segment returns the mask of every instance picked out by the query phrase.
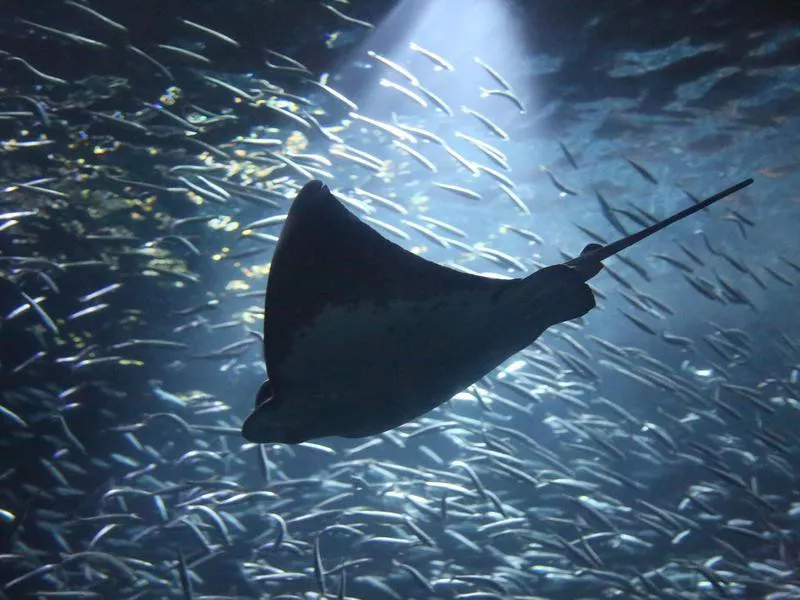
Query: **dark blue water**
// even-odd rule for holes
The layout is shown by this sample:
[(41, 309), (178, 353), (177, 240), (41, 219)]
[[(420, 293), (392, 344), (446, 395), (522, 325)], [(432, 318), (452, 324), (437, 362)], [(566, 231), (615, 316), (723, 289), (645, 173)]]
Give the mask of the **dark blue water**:
[[(90, 7), (126, 31), (65, 2), (14, 3), (1, 24), (2, 38), (0, 245), (0, 430), (2, 434), (0, 588), (7, 598), (336, 598), (343, 575), (348, 598), (800, 598), (796, 424), (800, 346), (797, 314), (798, 250), (798, 2), (576, 3), (477, 1), (329, 2), (328, 5), (373, 27), (351, 23), (316, 2), (93, 2)], [(286, 213), (297, 189), (312, 177), (322, 179), (356, 213), (398, 244), (432, 261), (487, 276), (518, 277), (574, 256), (589, 242), (621, 236), (596, 197), (605, 198), (618, 225), (630, 232), (749, 176), (753, 186), (627, 251), (591, 282), (599, 306), (577, 322), (560, 324), (470, 389), (419, 420), (370, 440), (325, 439), (297, 446), (248, 444), (237, 434), (265, 374), (258, 337), (265, 317), (263, 293), (274, 243), (242, 232), (246, 223)], [(429, 132), (410, 141), (354, 118), (351, 109), (315, 84), (324, 75), (365, 117)], [(473, 173), (431, 135), (469, 162), (494, 169), (526, 206), (523, 212), (488, 170)], [(503, 89), (475, 56), (506, 80), (516, 100), (480, 91)], [(495, 147), (507, 158), (504, 168), (464, 136)], [(452, 73), (408, 46), (412, 41), (453, 65)], [(178, 550), (189, 562), (192, 596), (179, 576)], [(462, 107), (478, 111), (509, 137), (505, 140)], [(237, 41), (233, 44), (180, 20), (204, 25)], [(359, 194), (358, 189), (392, 200), (406, 212)], [(464, 187), (481, 199), (467, 198), (435, 183)], [(407, 153), (397, 141), (424, 155), (437, 172)], [(80, 299), (113, 283), (120, 285), (95, 299)], [(294, 66), (266, 50), (287, 54), (308, 70)], [(407, 69), (415, 82), (371, 53)], [(325, 573), (315, 575), (315, 544)], [(310, 114), (327, 129), (327, 137), (307, 120)], [(447, 104), (450, 116), (420, 87)], [(280, 224), (256, 232), (279, 235)], [(275, 139), (274, 146), (242, 138)]]

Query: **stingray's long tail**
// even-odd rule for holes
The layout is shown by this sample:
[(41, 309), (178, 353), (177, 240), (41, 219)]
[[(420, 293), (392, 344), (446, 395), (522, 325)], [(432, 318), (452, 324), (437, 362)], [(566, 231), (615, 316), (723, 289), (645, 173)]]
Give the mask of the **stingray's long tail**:
[(594, 245), (587, 246), (579, 256), (566, 263), (566, 264), (584, 274), (587, 281), (600, 271), (600, 263), (604, 260), (676, 222), (685, 218), (738, 191), (752, 184), (754, 179), (748, 178), (702, 201), (658, 222), (651, 226), (631, 235), (613, 242), (604, 246)]

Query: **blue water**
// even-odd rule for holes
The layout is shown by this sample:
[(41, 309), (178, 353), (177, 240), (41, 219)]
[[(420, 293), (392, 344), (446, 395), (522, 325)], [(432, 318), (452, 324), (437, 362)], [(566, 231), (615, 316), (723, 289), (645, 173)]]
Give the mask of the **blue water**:
[[(328, 3), (373, 27), (349, 23), (317, 2), (169, 2), (145, 7), (131, 2), (91, 2), (91, 8), (128, 28), (126, 32), (61, 1), (12, 7), (3, 31), (2, 156), (0, 218), (0, 398), (3, 453), (0, 465), (0, 589), (7, 598), (188, 598), (177, 568), (179, 548), (188, 562), (194, 597), (307, 598), (335, 597), (344, 571), (348, 598), (799, 598), (795, 424), (798, 406), (798, 138), (800, 134), (797, 2), (749, 5), (742, 2), (569, 4), (493, 0), (369, 2)], [(578, 225), (611, 242), (620, 235), (603, 215), (596, 190), (616, 209), (663, 218), (741, 179), (754, 177), (753, 186), (625, 252), (638, 269), (613, 258), (606, 265), (632, 289), (605, 271), (592, 280), (599, 307), (578, 321), (557, 326), (470, 389), (418, 421), (369, 440), (325, 439), (299, 446), (246, 444), (237, 432), (265, 375), (259, 342), (267, 271), (274, 243), (239, 234), (246, 223), (286, 212), (296, 191), (310, 178), (267, 152), (289, 156), (343, 198), (365, 201), (355, 187), (389, 199), (408, 210), (406, 215), (375, 201), (356, 213), (401, 229), (408, 237), (379, 232), (429, 260), (489, 276), (519, 277), (579, 253), (590, 240)], [(437, 166), (436, 174), (393, 144), (393, 136), (349, 117), (350, 109), (313, 84), (323, 75), (367, 117), (427, 130), (467, 159), (502, 172), (531, 213), (524, 215), (486, 171), (476, 177), (435, 142), (406, 142)], [(263, 106), (272, 97), (264, 80), (284, 89), (283, 108), (302, 118), (310, 113), (348, 146), (385, 162), (380, 173), (351, 162), (320, 132)], [(369, 51), (400, 65), (453, 110), (452, 117), (380, 83), (382, 79), (423, 92)], [(507, 80), (526, 112), (505, 98), (480, 94), (500, 87), (475, 56)], [(267, 67), (267, 48), (299, 60), (311, 74)], [(683, 270), (657, 255), (676, 259), (713, 287), (714, 301), (692, 288)], [(493, 145), (508, 157), (506, 171), (456, 132)], [(437, 54), (455, 67), (449, 72), (409, 47), (411, 41)], [(60, 330), (55, 336), (19, 292), (39, 303)], [(508, 134), (504, 141), (461, 107), (479, 111)], [(231, 36), (238, 47), (179, 21), (185, 18)], [(261, 98), (254, 103), (202, 77), (211, 76)], [(477, 201), (437, 187), (433, 182), (461, 186), (482, 195)], [(105, 47), (79, 42), (31, 23), (91, 38)], [(79, 298), (115, 282), (123, 286), (89, 302)], [(406, 222), (456, 241), (440, 245)], [(463, 230), (464, 237), (420, 219), (427, 216)], [(217, 217), (169, 229), (173, 218)], [(511, 257), (519, 266), (480, 253), (483, 246)], [(276, 146), (247, 144), (247, 136), (280, 140)], [(177, 46), (207, 59), (184, 57), (158, 44)], [(721, 281), (745, 295), (747, 304), (733, 300)], [(686, 348), (665, 341), (663, 332), (687, 339)], [(620, 211), (617, 216), (630, 232), (640, 225)], [(536, 233), (542, 243), (528, 240), (508, 226)], [(224, 256), (261, 248), (261, 252), (233, 261)], [(94, 304), (108, 304), (85, 316), (68, 317)], [(326, 574), (315, 576), (315, 543)], [(133, 344), (130, 340), (159, 340), (183, 345)], [(622, 311), (644, 322), (655, 334), (637, 327)], [(629, 159), (648, 170), (656, 184), (635, 170)], [(574, 193), (560, 192), (546, 171)], [(280, 224), (257, 232), (278, 236)], [(204, 357), (241, 340), (238, 348)]]

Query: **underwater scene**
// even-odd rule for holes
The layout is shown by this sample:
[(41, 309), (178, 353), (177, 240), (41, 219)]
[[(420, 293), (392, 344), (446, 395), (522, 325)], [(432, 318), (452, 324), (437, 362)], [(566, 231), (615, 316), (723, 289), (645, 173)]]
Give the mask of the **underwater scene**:
[(800, 600), (800, 1), (322, 0), (11, 0), (0, 19), (0, 599), (217, 600), (602, 600)]

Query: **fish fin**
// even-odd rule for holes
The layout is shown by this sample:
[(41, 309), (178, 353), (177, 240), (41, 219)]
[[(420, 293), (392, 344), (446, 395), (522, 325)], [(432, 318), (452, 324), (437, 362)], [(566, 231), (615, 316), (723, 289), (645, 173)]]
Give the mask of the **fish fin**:
[(260, 405), (273, 399), (273, 395), (274, 393), (269, 379), (267, 379), (260, 387), (256, 395), (255, 408), (258, 408)]
[(280, 394), (280, 384), (272, 371), (289, 355), (292, 341), (297, 334), (311, 324), (323, 311), (338, 307), (348, 309), (368, 303), (377, 307), (384, 307), (395, 302), (419, 302), (434, 301), (446, 294), (461, 292), (468, 293), (480, 290), (490, 293), (505, 287), (506, 281), (470, 275), (429, 261), (388, 240), (348, 210), (321, 181), (311, 181), (303, 187), (293, 202), (276, 247), (267, 284), (264, 350), (268, 371), (275, 383), (276, 392)]

